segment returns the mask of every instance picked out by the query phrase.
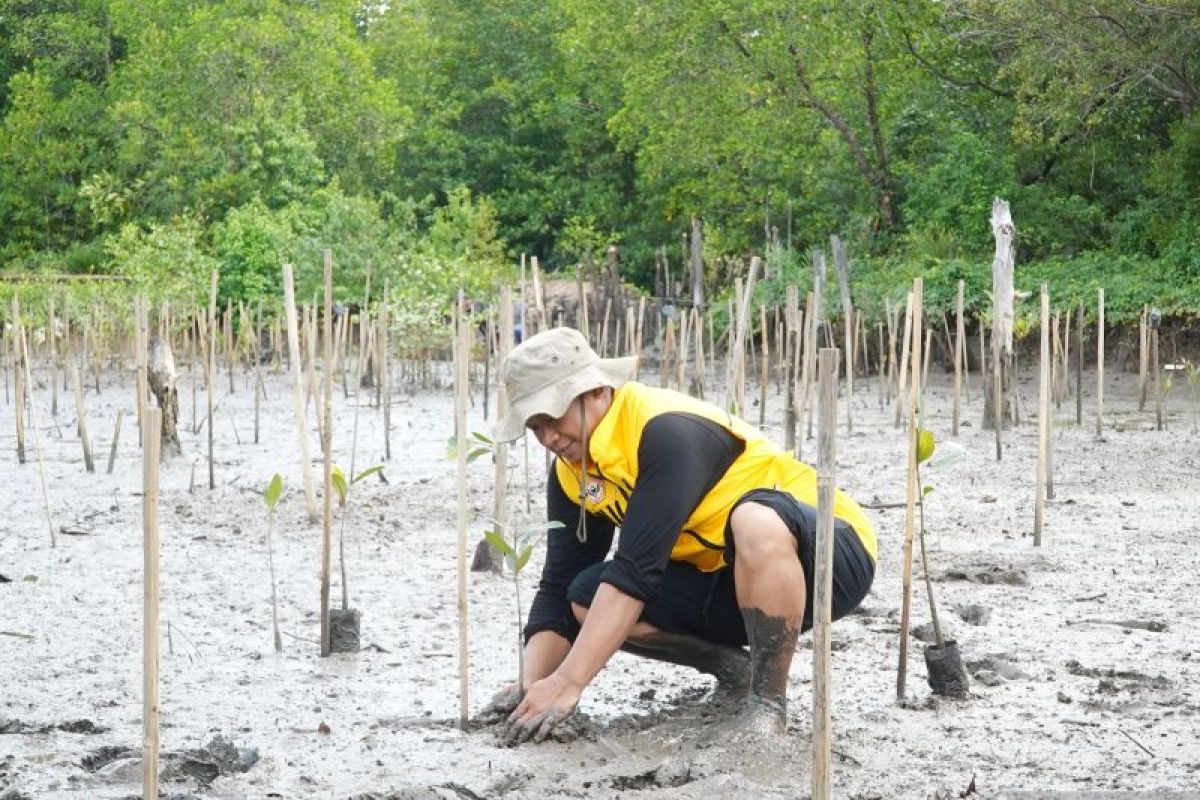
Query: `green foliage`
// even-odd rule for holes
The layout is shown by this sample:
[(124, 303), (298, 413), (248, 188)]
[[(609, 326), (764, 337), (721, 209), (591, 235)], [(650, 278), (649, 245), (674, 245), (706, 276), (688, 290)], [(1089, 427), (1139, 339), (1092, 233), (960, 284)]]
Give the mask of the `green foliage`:
[[(495, 442), (485, 435), (479, 432), (472, 432), (467, 438), (465, 445), (467, 449), (466, 454), (467, 462), (472, 463), (481, 456), (491, 453), (495, 450)], [(446, 459), (451, 460), (457, 459), (460, 445), (457, 436), (451, 436), (447, 441)]]
[(282, 477), (277, 473), (275, 473), (264, 492), (264, 501), (268, 508), (273, 512), (281, 496), (283, 485)]
[(331, 470), (331, 483), (338, 495), (339, 501), (339, 507), (344, 507), (346, 503), (349, 489), (354, 485), (373, 475), (382, 473), (385, 465), (376, 465), (360, 472), (348, 482), (344, 472), (335, 464)]

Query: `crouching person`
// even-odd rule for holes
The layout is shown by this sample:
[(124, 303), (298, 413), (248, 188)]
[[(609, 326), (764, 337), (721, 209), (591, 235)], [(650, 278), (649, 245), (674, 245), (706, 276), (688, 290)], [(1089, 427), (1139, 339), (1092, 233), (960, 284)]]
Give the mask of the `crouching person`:
[[(799, 634), (811, 627), (816, 526), (816, 474), (739, 418), (689, 396), (632, 382), (634, 359), (600, 359), (578, 331), (558, 327), (530, 338), (510, 352), (501, 369), (511, 408), (495, 429), (497, 441), (517, 440), (527, 429), (556, 457), (547, 483), (548, 518), (564, 525), (549, 532), (545, 565), (526, 625), (524, 686), (505, 686), (493, 699), (488, 711), (507, 715), (501, 735), (511, 743), (543, 739), (574, 711), (583, 692), (617, 650), (696, 669), (717, 678), (716, 700), (737, 705), (732, 724), (755, 736), (785, 733), (787, 681)], [(877, 540), (870, 522), (857, 504), (840, 492), (836, 493), (833, 619), (849, 614), (867, 594), (874, 576)]]

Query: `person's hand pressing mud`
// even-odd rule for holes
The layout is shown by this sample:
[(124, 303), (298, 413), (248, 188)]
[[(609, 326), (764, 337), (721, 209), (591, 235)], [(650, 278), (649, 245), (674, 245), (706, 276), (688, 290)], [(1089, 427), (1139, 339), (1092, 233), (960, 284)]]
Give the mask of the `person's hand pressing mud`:
[(476, 725), (492, 725), (506, 721), (522, 700), (522, 694), (517, 683), (513, 682), (505, 685), (495, 693), (489, 702), (472, 720)]
[(514, 746), (528, 741), (543, 742), (557, 725), (570, 717), (575, 712), (582, 690), (555, 674), (533, 684), (507, 720), (498, 737), (507, 745)]

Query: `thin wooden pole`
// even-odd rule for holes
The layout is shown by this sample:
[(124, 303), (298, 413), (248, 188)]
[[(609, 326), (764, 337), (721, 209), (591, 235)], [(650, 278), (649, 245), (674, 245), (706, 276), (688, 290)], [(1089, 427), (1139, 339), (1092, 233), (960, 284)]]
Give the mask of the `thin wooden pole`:
[(1051, 370), (1049, 297), (1047, 284), (1042, 283), (1040, 293), (1040, 353), (1038, 451), (1036, 471), (1035, 513), (1034, 526), (1034, 546), (1041, 546), (1046, 496), (1047, 452), (1049, 440), (1049, 430), (1051, 379)]
[(23, 330), (20, 318), (18, 297), (14, 294), (12, 300), (12, 341), (14, 384), (14, 404), (18, 462), (22, 464), (26, 462), (25, 445), (25, 423), (24, 419), (25, 399), (25, 378), (24, 361), (22, 348), (23, 336)]
[(1081, 298), (1079, 305), (1076, 332), (1076, 358), (1075, 367), (1076, 389), (1076, 421), (1078, 426), (1082, 427), (1083, 413), (1082, 379), (1083, 349), (1084, 307), (1084, 302)]
[(304, 383), (301, 366), (301, 359), (299, 339), (299, 326), (296, 308), (292, 264), (283, 264), (284, 308), (286, 316), (290, 366), (293, 378), (293, 401), (296, 426), (305, 490), (307, 519), (310, 524), (315, 523), (317, 519), (316, 501), (309, 450), (309, 439), (306, 421)]
[(118, 409), (118, 411), (114, 427), (113, 438), (110, 448), (109, 456), (106, 473), (112, 474), (117, 453), (122, 421), (124, 412), (124, 409)]
[[(507, 505), (508, 483), (508, 443), (498, 441), (495, 446), (495, 468), (493, 517), (497, 527), (497, 531), (503, 538), (508, 539), (508, 510)], [(502, 365), (511, 348), (513, 339), (514, 319), (511, 286), (500, 287), (499, 334), (497, 345), (497, 364)], [(502, 419), (507, 415), (509, 406), (506, 386), (503, 380), (497, 380), (497, 419)], [(501, 561), (498, 552), (493, 552), (493, 572), (501, 572)]]
[(838, 371), (839, 353), (838, 348), (822, 348), (819, 354), (819, 417), (818, 426), (817, 517), (813, 621), (813, 745), (812, 800), (827, 800), (831, 795), (830, 761), (831, 757), (833, 695), (831, 655), (835, 481)]
[(952, 436), (959, 436), (961, 398), (962, 366), (965, 355), (965, 329), (963, 316), (965, 281), (959, 279), (957, 288), (956, 307), (956, 330), (954, 350), (954, 366), (955, 372), (952, 417)]
[(764, 427), (766, 419), (766, 408), (768, 395), (769, 375), (769, 333), (767, 325), (767, 318), (765, 305), (760, 305), (761, 348), (760, 371), (760, 393), (759, 428)]
[(756, 256), (751, 258), (748, 276), (737, 311), (736, 334), (732, 342), (733, 350), (728, 361), (726, 407), (741, 418), (744, 414), (745, 396), (744, 375), (745, 349), (747, 332), (749, 327), (749, 314), (758, 271), (762, 260)]
[(1096, 334), (1097, 338), (1097, 394), (1096, 437), (1102, 436), (1103, 430), (1104, 404), (1104, 345), (1105, 323), (1105, 307), (1104, 288), (1098, 288), (1098, 318)]
[(459, 691), (460, 706), (459, 723), (461, 729), (466, 731), (468, 724), (468, 604), (467, 581), (467, 532), (469, 520), (469, 499), (467, 495), (467, 415), (469, 368), (469, 326), (461, 313), (462, 293), (460, 290), (454, 318), (455, 324), (455, 418), (457, 465), (456, 475), (457, 491), (457, 568), (458, 590), (457, 594)]
[(917, 484), (917, 449), (919, 434), (918, 410), (921, 393), (919, 368), (921, 361), (923, 298), (923, 280), (917, 277), (913, 282), (911, 312), (914, 331), (911, 338), (911, 358), (905, 359), (911, 363), (912, 379), (910, 402), (908, 413), (908, 469), (906, 499), (905, 529), (902, 560), (902, 605), (899, 636), (899, 663), (897, 683), (897, 700), (904, 700), (906, 685), (912, 577), (912, 562), (917, 494), (921, 489)]
[(1139, 347), (1138, 412), (1144, 411), (1147, 395), (1147, 379), (1149, 352), (1147, 318), (1149, 309), (1144, 305), (1139, 320)]
[(327, 656), (332, 652), (330, 602), (332, 527), (332, 390), (333, 385), (332, 316), (332, 250), (324, 249), (323, 256), (324, 297), (323, 386), (323, 415), (324, 423), (322, 431), (323, 469), (323, 512), (321, 558), (320, 590), (321, 656)]
[(390, 315), (390, 280), (385, 278), (384, 292), (380, 304), (378, 318), (378, 337), (379, 367), (377, 371), (377, 379), (380, 383), (381, 401), (383, 416), (385, 455), (385, 461), (390, 461), (391, 454), (390, 439), (391, 406), (390, 395), (391, 386), (389, 361), (390, 357), (390, 339), (389, 335)]
[(41, 446), (36, 414), (36, 403), (33, 396), (33, 383), (30, 370), (30, 361), (27, 340), (22, 326), (18, 324), (17, 331), (20, 341), (24, 372), (25, 383), (29, 389), (29, 423), (33, 431), (35, 448), (43, 500), (52, 547), (56, 547), (56, 535), (53, 522)]
[(159, 469), (161, 439), (162, 409), (147, 407), (144, 414), (143, 454), (144, 599), (143, 662), (143, 799), (152, 800), (158, 796), (159, 728), (158, 682), (159, 590), (159, 542), (158, 519)]
[(814, 293), (808, 292), (806, 296), (806, 306), (804, 314), (801, 373), (800, 384), (801, 382), (800, 401), (796, 407), (797, 434), (795, 440), (795, 449), (794, 454), (797, 459), (802, 459), (803, 442), (805, 438), (805, 424), (808, 413), (809, 393), (811, 378), (810, 366), (815, 347), (817, 318), (814, 310), (815, 304)]
[(57, 366), (57, 347), (55, 303), (52, 294), (48, 302), (48, 318), (47, 339), (49, 354), (49, 367), (50, 377), (49, 382), (51, 390), (51, 417), (57, 417), (58, 411)]
[[(899, 370), (894, 418), (894, 426), (898, 428), (906, 417), (904, 411), (905, 391), (908, 381), (909, 361), (908, 354), (912, 352), (919, 352), (919, 341), (916, 346), (912, 344), (914, 323), (916, 328), (920, 329), (920, 319), (915, 319), (914, 308), (914, 299), (910, 291), (906, 299), (905, 318), (898, 370)], [(912, 364), (914, 383), (921, 363), (917, 361)]]
[(1155, 399), (1156, 430), (1162, 431), (1164, 427), (1162, 386), (1159, 350), (1159, 329), (1156, 327), (1149, 330), (1150, 340), (1150, 356), (1152, 364)]
[(213, 418), (214, 412), (214, 370), (217, 320), (216, 311), (216, 305), (219, 271), (214, 269), (211, 276), (208, 316), (209, 332), (208, 349), (206, 357), (207, 424), (209, 490), (215, 490), (215, 472), (214, 443), (215, 439)]
[(74, 360), (67, 358), (74, 390), (77, 419), (77, 429), (81, 442), (86, 472), (95, 472), (90, 442), (86, 425), (86, 413), (83, 394), (83, 390), (78, 369)]

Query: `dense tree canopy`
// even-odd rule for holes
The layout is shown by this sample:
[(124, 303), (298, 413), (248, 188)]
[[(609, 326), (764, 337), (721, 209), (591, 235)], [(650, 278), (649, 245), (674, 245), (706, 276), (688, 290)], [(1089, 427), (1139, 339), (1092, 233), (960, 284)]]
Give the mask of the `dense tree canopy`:
[(165, 271), (184, 293), (219, 265), (222, 297), (239, 300), (277, 291), (279, 262), (297, 263), (303, 286), (314, 285), (321, 247), (334, 247), (344, 287), (355, 286), (369, 268), (399, 291), (447, 291), (466, 280), (484, 284), (523, 251), (554, 267), (615, 242), (631, 274), (648, 283), (659, 247), (678, 262), (680, 237), (694, 214), (703, 220), (709, 257), (761, 251), (773, 235), (802, 251), (838, 231), (859, 257), (897, 266), (988, 257), (987, 214), (994, 194), (1012, 201), (1023, 262), (1109, 253), (1161, 265), (1173, 275), (1200, 281), (1200, 9), (1193, 0), (994, 0), (798, 2), (775, 0), (229, 0), (0, 0), (0, 269), (122, 272), (150, 282)]

